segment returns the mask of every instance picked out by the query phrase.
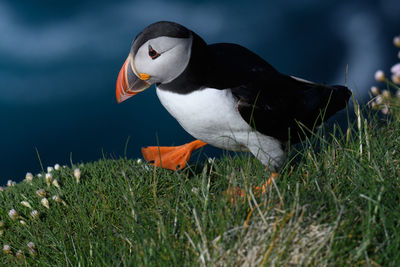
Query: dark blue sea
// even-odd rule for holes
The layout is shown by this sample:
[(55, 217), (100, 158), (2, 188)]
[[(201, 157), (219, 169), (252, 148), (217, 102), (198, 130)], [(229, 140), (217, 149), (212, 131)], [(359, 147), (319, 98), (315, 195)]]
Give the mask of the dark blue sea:
[[(149, 24), (161, 20), (170, 20), (183, 24), (203, 37), (208, 43), (223, 42), (235, 42), (247, 47), (260, 55), (281, 72), (324, 83), (345, 84), (345, 72), (348, 65), (348, 85), (360, 99), (366, 99), (368, 89), (374, 84), (373, 75), (376, 69), (388, 69), (395, 61), (397, 52), (392, 44), (392, 37), (400, 33), (400, 2), (396, 0), (369, 1), (365, 0), (337, 0), (239, 1), (235, 0), (217, 1), (181, 1), (175, 0), (125, 1), (73, 0), (64, 1), (0, 0), (0, 186), (8, 180), (21, 181), (27, 172), (38, 173), (41, 169), (40, 160), (44, 167), (97, 160), (102, 157), (117, 158), (125, 155), (125, 147), (128, 140), (126, 156), (133, 158), (140, 157), (140, 148), (149, 145), (176, 145), (193, 140), (163, 108), (151, 88), (121, 104), (117, 104), (115, 97), (115, 84), (118, 73), (129, 51), (131, 43), (136, 34)], [(212, 154), (218, 150), (208, 150)]]

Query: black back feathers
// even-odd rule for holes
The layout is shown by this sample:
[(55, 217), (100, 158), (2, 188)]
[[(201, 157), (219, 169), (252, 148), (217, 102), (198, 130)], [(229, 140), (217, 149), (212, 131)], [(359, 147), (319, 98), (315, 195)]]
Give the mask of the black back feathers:
[(216, 44), (208, 46), (209, 56), (207, 68), (209, 73), (204, 79), (204, 84), (208, 87), (221, 89), (230, 88), (238, 103), (237, 107), (244, 120), (258, 131), (266, 135), (274, 137), (279, 140), (285, 142), (290, 139), (292, 143), (298, 142), (306, 135), (311, 135), (310, 131), (337, 112), (345, 107), (351, 95), (350, 91), (344, 86), (328, 86), (296, 79), (280, 73), (256, 54), (241, 46), (234, 44)]

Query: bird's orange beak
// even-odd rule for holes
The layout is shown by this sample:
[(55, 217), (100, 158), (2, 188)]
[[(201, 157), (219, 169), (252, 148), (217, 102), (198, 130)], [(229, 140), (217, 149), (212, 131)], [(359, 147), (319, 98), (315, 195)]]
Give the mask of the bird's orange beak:
[(148, 74), (141, 74), (139, 79), (136, 73), (132, 58), (133, 57), (129, 56), (124, 63), (119, 73), (116, 84), (116, 98), (118, 103), (122, 102), (142, 91), (148, 88), (151, 84), (145, 81), (151, 77), (143, 77)]

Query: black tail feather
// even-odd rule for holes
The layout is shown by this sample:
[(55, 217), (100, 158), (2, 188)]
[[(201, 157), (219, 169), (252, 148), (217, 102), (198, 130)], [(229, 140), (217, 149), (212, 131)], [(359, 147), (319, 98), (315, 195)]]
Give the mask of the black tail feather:
[(334, 114), (338, 111), (346, 107), (347, 104), (352, 93), (346, 86), (339, 85), (335, 85), (333, 86), (329, 86), (330, 90), (330, 96), (327, 103), (326, 110), (326, 117), (328, 118)]

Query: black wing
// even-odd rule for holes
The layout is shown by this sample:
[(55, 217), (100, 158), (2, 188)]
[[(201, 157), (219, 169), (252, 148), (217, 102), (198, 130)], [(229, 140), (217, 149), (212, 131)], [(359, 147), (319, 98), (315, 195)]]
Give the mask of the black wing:
[(293, 78), (280, 73), (260, 57), (244, 47), (234, 44), (221, 43), (221, 44), (208, 45), (212, 59), (208, 68), (209, 72), (208, 77), (209, 82), (207, 86), (220, 89), (231, 88), (233, 94), (238, 100), (238, 109), (243, 119), (258, 131), (266, 135), (274, 137), (282, 141), (290, 140), (293, 144), (300, 141), (304, 134), (309, 135), (311, 130), (337, 112), (345, 107), (351, 94), (345, 86), (327, 86)]

